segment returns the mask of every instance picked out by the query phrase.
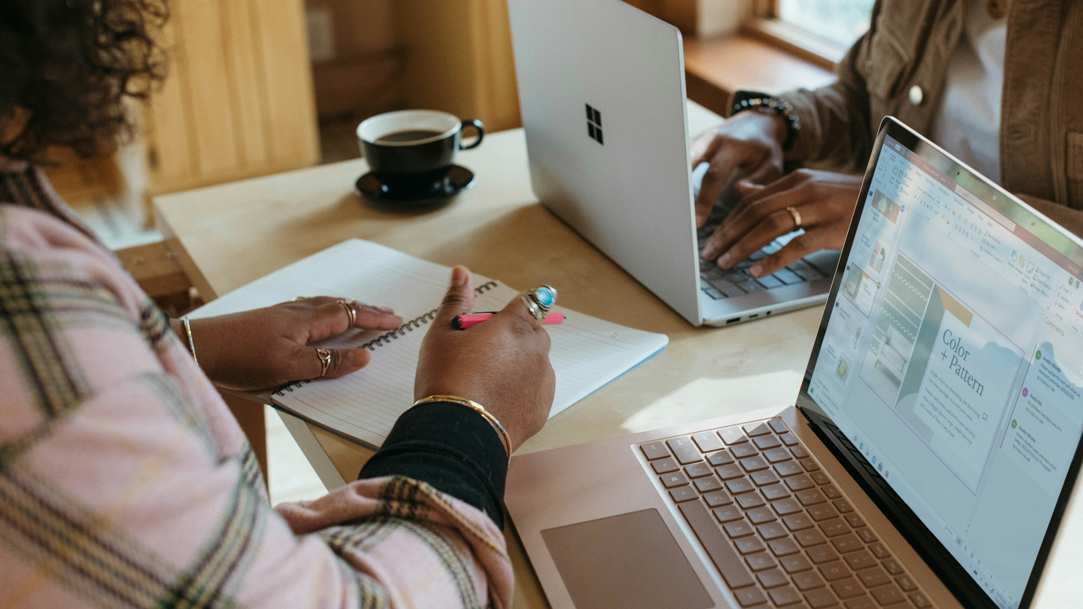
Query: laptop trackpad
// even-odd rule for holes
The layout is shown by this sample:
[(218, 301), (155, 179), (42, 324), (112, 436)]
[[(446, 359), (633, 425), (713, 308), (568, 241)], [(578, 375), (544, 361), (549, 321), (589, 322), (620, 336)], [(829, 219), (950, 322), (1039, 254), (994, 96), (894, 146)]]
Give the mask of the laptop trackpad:
[(575, 606), (582, 609), (655, 609), (659, 607), (690, 609), (707, 609), (714, 604), (655, 508), (546, 530), (541, 534)]

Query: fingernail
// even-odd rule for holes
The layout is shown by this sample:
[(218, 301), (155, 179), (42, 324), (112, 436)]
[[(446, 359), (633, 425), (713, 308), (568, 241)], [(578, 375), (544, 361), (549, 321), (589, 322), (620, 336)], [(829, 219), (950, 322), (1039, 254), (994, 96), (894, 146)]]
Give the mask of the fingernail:
[(758, 278), (760, 277), (763, 271), (762, 267), (760, 265), (756, 265), (751, 268), (749, 272), (753, 277)]
[(388, 307), (378, 306), (379, 307), (375, 307), (382, 312), (390, 314), (394, 314), (394, 310), (393, 309)]
[(718, 258), (718, 265), (723, 268), (729, 268), (733, 263), (731, 255), (727, 252)]
[(460, 287), (466, 283), (469, 277), (469, 274), (464, 267), (458, 267), (453, 268), (449, 287)]
[(706, 260), (710, 260), (716, 253), (713, 246), (706, 246), (701, 253), (701, 257)]

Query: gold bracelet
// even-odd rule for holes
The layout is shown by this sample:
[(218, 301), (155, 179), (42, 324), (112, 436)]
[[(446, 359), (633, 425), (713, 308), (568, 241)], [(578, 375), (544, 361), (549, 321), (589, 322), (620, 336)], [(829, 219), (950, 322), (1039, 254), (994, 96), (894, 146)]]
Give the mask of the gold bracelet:
[(186, 333), (188, 341), (190, 351), (192, 355), (193, 359), (198, 367), (198, 359), (196, 355), (192, 333), (189, 322), (188, 318), (183, 318), (182, 320)]
[(426, 403), (445, 402), (458, 404), (469, 408), (477, 412), (490, 423), (493, 428), (498, 434), (508, 457), (510, 459), (512, 448), (510, 437), (503, 425), (481, 405), (471, 400), (457, 396), (445, 395), (433, 395), (417, 400), (414, 404), (414, 406)]

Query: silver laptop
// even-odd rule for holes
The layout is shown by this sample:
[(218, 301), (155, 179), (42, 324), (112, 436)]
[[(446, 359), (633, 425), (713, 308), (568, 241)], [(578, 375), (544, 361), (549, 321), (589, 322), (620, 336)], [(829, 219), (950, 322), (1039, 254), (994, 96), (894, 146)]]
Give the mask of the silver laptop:
[(717, 325), (737, 323), (824, 302), (839, 252), (821, 251), (770, 276), (754, 279), (747, 272), (755, 261), (779, 249), (792, 235), (781, 238), (728, 272), (699, 259), (700, 241), (724, 220), (726, 206), (719, 206), (704, 230), (696, 232), (694, 210), (694, 181), (690, 165), (681, 34), (677, 29), (619, 0), (509, 0), (509, 5), (522, 120), (525, 129), (534, 191), (545, 206), (691, 323)]
[(811, 357), (795, 406), (673, 427), (621, 438), (513, 457), (507, 482), (506, 505), (548, 598), (555, 608), (870, 607), (1030, 608), (1066, 509), (1071, 503), (1083, 454), (1083, 242), (889, 117), (881, 125)]

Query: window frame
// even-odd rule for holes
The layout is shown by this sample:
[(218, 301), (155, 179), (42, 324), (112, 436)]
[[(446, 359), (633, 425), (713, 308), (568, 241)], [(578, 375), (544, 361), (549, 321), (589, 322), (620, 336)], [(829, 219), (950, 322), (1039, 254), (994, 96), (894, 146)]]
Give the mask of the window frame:
[(745, 32), (778, 45), (787, 50), (813, 63), (829, 69), (834, 69), (842, 60), (849, 49), (820, 37), (810, 31), (793, 24), (786, 22), (779, 18), (779, 0), (751, 0), (751, 16), (742, 28)]

